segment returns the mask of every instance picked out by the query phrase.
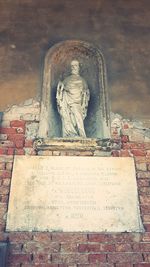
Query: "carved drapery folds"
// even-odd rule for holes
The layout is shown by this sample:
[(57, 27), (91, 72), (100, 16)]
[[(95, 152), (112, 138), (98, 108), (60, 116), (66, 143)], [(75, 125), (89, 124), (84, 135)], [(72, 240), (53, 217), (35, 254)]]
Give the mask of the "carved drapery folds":
[(48, 50), (45, 60), (43, 80), (43, 85), (41, 99), (41, 109), (39, 130), (38, 137), (43, 138), (62, 138), (62, 130), (61, 119), (57, 109), (56, 96), (57, 86), (59, 81), (63, 81), (70, 73), (70, 62), (74, 59), (78, 60), (80, 64), (80, 74), (86, 81), (88, 85), (90, 92), (90, 99), (86, 118), (84, 124), (85, 129), (87, 138), (110, 138), (110, 130), (109, 123), (110, 121), (109, 112), (107, 90), (106, 77), (106, 73), (104, 59), (102, 54), (97, 48), (90, 44), (86, 42), (75, 40), (70, 40), (59, 43)]

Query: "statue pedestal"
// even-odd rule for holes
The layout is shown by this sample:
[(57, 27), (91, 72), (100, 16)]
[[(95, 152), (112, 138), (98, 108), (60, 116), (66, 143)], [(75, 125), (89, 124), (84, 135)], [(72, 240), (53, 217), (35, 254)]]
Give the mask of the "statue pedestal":
[(111, 139), (104, 139), (80, 138), (55, 138), (53, 139), (37, 139), (34, 143), (34, 145), (37, 151), (44, 150), (70, 150), (89, 151), (94, 151), (96, 150), (110, 152), (113, 146), (113, 142), (114, 143)]

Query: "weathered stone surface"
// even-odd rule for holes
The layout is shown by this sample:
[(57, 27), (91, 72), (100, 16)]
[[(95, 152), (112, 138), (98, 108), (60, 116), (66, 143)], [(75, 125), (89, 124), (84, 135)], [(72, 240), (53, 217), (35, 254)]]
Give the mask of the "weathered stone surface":
[(140, 219), (134, 166), (134, 162), (132, 158), (108, 158), (86, 157), (38, 156), (16, 156), (14, 165), (8, 214), (7, 221), (7, 230), (12, 231), (20, 230), (23, 231), (30, 231), (34, 230), (41, 231), (106, 231), (116, 232), (131, 231), (138, 232), (143, 230)]
[(38, 123), (36, 122), (31, 122), (33, 123), (28, 123), (26, 127), (26, 131), (25, 135), (27, 139), (34, 139), (36, 137), (38, 129)]
[(17, 106), (18, 105), (13, 105), (11, 108), (7, 109), (3, 115), (2, 122), (4, 124), (12, 120), (29, 120), (34, 120), (37, 115), (39, 115), (40, 109), (39, 102), (32, 99), (31, 101), (26, 101)]

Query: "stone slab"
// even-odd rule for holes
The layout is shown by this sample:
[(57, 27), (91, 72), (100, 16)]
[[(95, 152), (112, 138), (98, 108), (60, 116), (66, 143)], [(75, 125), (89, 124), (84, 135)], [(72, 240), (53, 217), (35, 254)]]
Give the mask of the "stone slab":
[(134, 162), (133, 158), (91, 157), (35, 156), (15, 156), (8, 213), (6, 231), (55, 231), (78, 232), (133, 232), (140, 232), (144, 230), (140, 218), (140, 216), (136, 180)]

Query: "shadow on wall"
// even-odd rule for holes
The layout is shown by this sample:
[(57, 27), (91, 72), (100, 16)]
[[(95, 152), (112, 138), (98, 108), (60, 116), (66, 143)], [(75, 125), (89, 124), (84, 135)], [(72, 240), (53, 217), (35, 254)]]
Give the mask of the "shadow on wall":
[(0, 127), (1, 125), (3, 114), (3, 112), (0, 112)]

